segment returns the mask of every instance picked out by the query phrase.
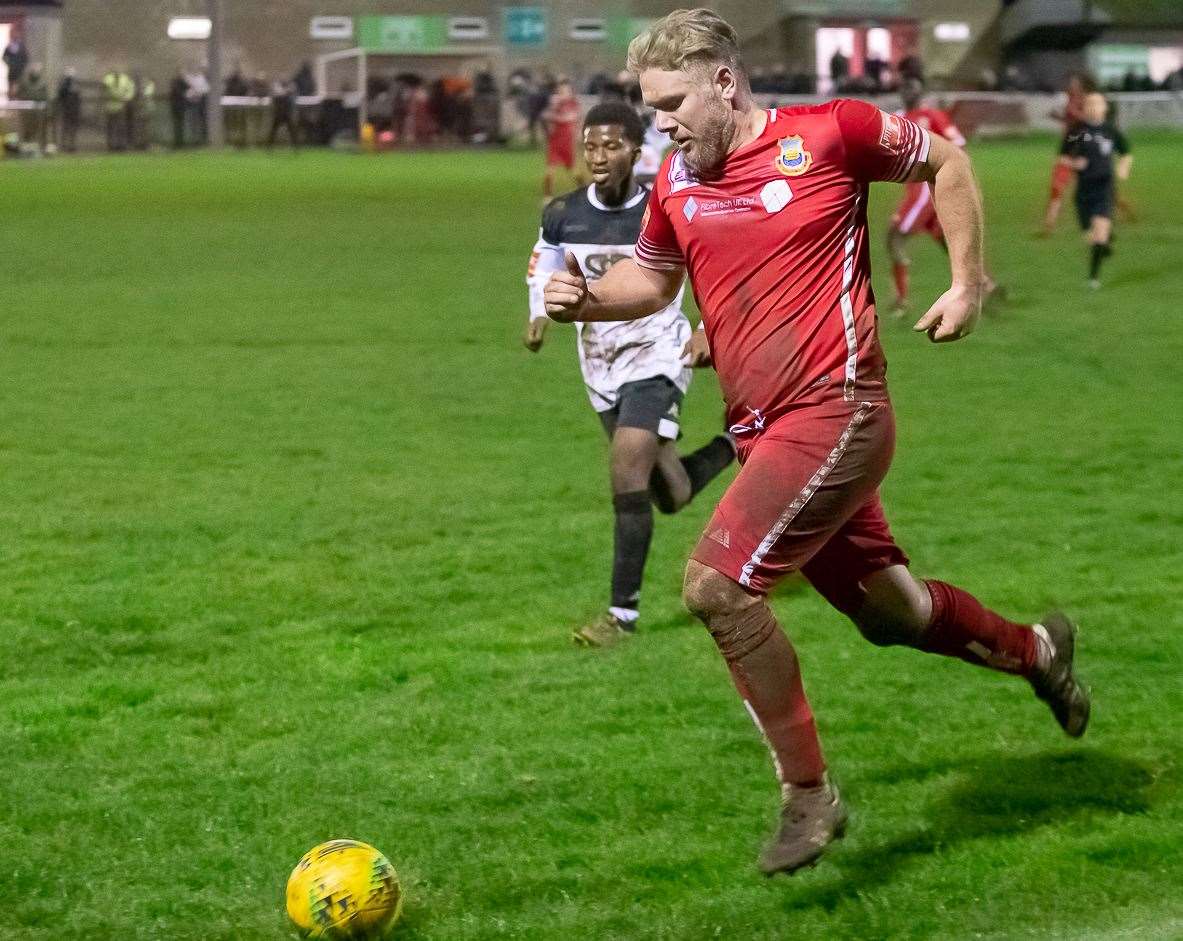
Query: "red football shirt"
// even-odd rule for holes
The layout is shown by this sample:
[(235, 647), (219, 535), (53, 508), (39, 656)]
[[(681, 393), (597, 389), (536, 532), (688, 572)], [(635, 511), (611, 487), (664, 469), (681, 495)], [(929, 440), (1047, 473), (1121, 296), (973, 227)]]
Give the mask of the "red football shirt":
[(761, 136), (727, 156), (721, 178), (700, 184), (675, 149), (662, 164), (635, 253), (637, 263), (657, 270), (686, 266), (703, 318), (734, 434), (758, 430), (795, 407), (829, 401), (880, 401), (886, 399), (885, 360), (878, 340), (870, 271), (866, 208), (869, 181), (901, 181), (928, 155), (929, 134), (914, 123), (859, 101), (839, 100), (827, 104), (770, 110)]
[(904, 112), (904, 117), (930, 132), (935, 133), (947, 139), (959, 147), (966, 146), (966, 140), (947, 112), (935, 108), (921, 107)]

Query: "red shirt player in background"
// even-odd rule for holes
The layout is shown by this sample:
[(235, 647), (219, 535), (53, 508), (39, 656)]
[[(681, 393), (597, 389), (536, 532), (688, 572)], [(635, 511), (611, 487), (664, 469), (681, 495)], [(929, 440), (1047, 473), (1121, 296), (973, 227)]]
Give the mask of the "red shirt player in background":
[(1082, 121), (1084, 100), (1087, 95), (1097, 90), (1095, 81), (1088, 74), (1075, 74), (1069, 77), (1066, 93), (1067, 97), (1064, 110), (1051, 115), (1064, 123), (1061, 144), (1057, 151), (1057, 159), (1054, 165), (1049, 196), (1040, 236), (1048, 237), (1053, 233), (1060, 213), (1065, 192), (1074, 177), (1074, 169), (1070, 161), (1060, 155), (1064, 143)]
[(575, 168), (575, 139), (581, 118), (581, 109), (570, 82), (564, 79), (560, 79), (541, 118), (547, 132), (546, 166), (543, 186), (545, 199), (549, 200), (554, 194), (554, 172), (557, 167), (564, 167), (568, 173), (573, 173)]
[[(925, 181), (916, 181), (906, 184), (904, 196), (889, 225), (888, 234), (888, 247), (893, 263), (893, 278), (896, 292), (892, 310), (901, 318), (905, 313), (908, 305), (910, 259), (904, 246), (908, 237), (919, 232), (927, 233), (947, 252), (947, 246), (932, 198), (932, 187)], [(957, 147), (965, 148), (966, 140), (947, 112), (939, 109), (921, 106), (924, 93), (923, 83), (911, 79), (902, 86), (900, 94), (904, 107), (903, 116), (932, 134), (940, 135)], [(986, 298), (996, 295), (999, 287), (988, 270), (984, 270)]]
[(763, 111), (754, 104), (733, 29), (715, 13), (701, 9), (673, 11), (632, 42), (628, 59), (658, 126), (676, 145), (659, 172), (633, 259), (622, 260), (589, 286), (572, 254), (543, 290), (547, 314), (561, 321), (631, 320), (669, 304), (687, 270), (698, 301), (742, 465), (694, 549), (684, 583), (684, 602), (706, 625), (730, 669), (735, 686), (769, 743), (785, 799), (779, 829), (759, 860), (764, 873), (791, 872), (814, 861), (846, 827), (846, 812), (826, 769), (794, 649), (766, 601), (769, 590), (783, 577), (798, 570), (875, 645), (901, 644), (1024, 677), (1070, 736), (1084, 734), (1090, 702), (1073, 671), (1075, 628), (1065, 616), (1053, 613), (1036, 625), (1011, 622), (952, 584), (911, 576), (906, 555), (893, 540), (878, 493), (894, 452), (894, 425), (871, 285), (866, 207), (870, 182), (930, 182), (949, 247), (952, 285), (914, 327), (935, 342), (955, 341), (970, 332), (980, 315), (982, 211), (970, 161), (960, 148), (906, 119), (851, 100)]

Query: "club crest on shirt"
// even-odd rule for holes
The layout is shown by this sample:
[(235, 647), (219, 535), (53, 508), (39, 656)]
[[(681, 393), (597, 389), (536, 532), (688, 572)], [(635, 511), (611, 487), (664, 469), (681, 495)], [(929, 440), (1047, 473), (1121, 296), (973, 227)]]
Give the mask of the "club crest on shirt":
[(774, 165), (778, 171), (787, 176), (799, 176), (808, 171), (812, 164), (812, 157), (810, 152), (805, 150), (803, 138), (797, 134), (778, 140), (779, 152), (774, 161)]

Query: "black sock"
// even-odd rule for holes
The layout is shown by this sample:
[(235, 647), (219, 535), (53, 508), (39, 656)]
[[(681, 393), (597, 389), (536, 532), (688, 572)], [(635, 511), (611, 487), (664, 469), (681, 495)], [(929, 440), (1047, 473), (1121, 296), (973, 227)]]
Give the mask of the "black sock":
[(1098, 279), (1103, 260), (1111, 253), (1108, 244), (1094, 244), (1091, 251), (1090, 274), (1090, 279), (1094, 280)]
[(718, 435), (701, 448), (681, 459), (691, 483), (691, 497), (695, 496), (735, 459), (735, 449), (730, 440), (724, 435)]
[(612, 607), (636, 609), (638, 605), (643, 573), (653, 529), (653, 514), (649, 491), (642, 490), (614, 495), (615, 522), (614, 557), (612, 576)]
[[(680, 458), (691, 485), (691, 499), (732, 462), (735, 456), (734, 448), (727, 436), (719, 435), (698, 450)], [(650, 484), (653, 501), (661, 512), (667, 514), (675, 513), (678, 509), (664, 477), (659, 469), (655, 468), (651, 475)]]

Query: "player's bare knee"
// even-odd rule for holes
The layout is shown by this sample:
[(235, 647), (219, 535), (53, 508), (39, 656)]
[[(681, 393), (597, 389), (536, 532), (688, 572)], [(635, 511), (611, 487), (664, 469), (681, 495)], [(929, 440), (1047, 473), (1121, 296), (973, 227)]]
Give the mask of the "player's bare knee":
[(744, 591), (733, 579), (692, 559), (688, 563), (684, 579), (683, 601), (689, 611), (709, 625), (713, 619), (742, 611), (760, 599)]
[(730, 662), (740, 659), (763, 644), (778, 626), (763, 597), (750, 594), (730, 578), (692, 560), (687, 567), (684, 597), (687, 607), (705, 623), (722, 655)]

